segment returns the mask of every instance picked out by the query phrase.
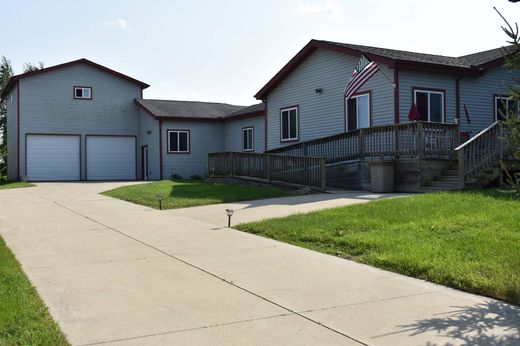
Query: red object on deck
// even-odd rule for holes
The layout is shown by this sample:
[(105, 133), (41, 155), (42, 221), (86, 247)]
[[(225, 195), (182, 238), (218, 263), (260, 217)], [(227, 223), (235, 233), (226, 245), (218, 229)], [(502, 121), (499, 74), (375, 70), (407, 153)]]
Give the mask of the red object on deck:
[(411, 121), (416, 121), (421, 120), (421, 117), (417, 107), (414, 102), (413, 104), (412, 102), (411, 108), (409, 113), (408, 118)]

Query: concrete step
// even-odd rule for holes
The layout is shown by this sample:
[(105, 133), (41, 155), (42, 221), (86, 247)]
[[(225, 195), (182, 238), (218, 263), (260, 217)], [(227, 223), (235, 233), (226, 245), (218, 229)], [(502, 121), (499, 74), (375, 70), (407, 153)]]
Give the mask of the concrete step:
[(450, 182), (458, 182), (459, 180), (458, 174), (457, 176), (451, 175), (443, 175), (435, 177), (435, 180), (439, 181)]
[(429, 182), (427, 187), (432, 187), (444, 189), (459, 189), (459, 185), (458, 182), (451, 182), (434, 180), (430, 182)]
[(450, 169), (446, 170), (443, 170), (442, 173), (443, 176), (458, 176), (459, 173), (458, 170), (454, 169)]
[(420, 193), (430, 193), (434, 192), (451, 191), (455, 191), (460, 189), (458, 188), (450, 188), (448, 189), (444, 188), (440, 188), (428, 186), (429, 187), (420, 187), (419, 190)]

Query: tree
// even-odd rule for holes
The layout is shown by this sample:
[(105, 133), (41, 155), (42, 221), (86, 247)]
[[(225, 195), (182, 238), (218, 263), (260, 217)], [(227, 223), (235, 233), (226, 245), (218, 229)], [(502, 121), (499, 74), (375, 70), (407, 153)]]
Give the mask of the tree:
[(31, 72), (32, 72), (43, 69), (44, 67), (44, 63), (40, 61), (37, 64), (27, 63), (24, 64), (23, 69), (24, 73)]
[[(505, 120), (501, 123), (502, 129), (502, 138), (505, 143), (507, 149), (516, 160), (520, 160), (520, 117), (518, 110), (514, 111), (515, 106), (510, 108), (502, 115)], [(514, 28), (499, 11), (495, 8), (500, 17), (504, 20), (505, 24), (502, 29), (508, 38), (507, 43), (511, 46), (502, 48), (502, 53), (505, 59), (505, 67), (514, 72), (520, 72), (520, 37), (518, 23), (514, 23)], [(513, 189), (515, 197), (520, 198), (520, 173), (510, 173), (506, 171), (507, 177), (507, 184)], [(520, 78), (513, 78), (513, 84), (508, 87), (508, 97), (516, 104), (520, 104)]]
[[(4, 98), (0, 98), (0, 180), (5, 179), (7, 174), (7, 126), (6, 122), (7, 104), (7, 100)], [(10, 62), (3, 55), (0, 61), (0, 90), (3, 90), (9, 79), (13, 74), (13, 70)]]

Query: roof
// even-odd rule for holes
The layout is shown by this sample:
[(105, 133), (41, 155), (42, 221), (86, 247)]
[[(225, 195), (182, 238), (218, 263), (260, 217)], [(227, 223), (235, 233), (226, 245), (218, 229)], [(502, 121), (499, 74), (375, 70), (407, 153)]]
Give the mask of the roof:
[[(463, 56), (457, 57), (420, 53), (361, 45), (319, 40), (312, 40), (299, 52), (254, 96), (258, 99), (263, 99), (284, 79), (300, 64), (318, 48), (331, 50), (348, 55), (357, 56), (364, 54), (372, 60), (376, 62), (385, 64), (392, 68), (401, 68), (419, 70), (427, 70), (432, 72), (447, 73), (454, 73), (460, 75), (467, 75), (478, 76), (483, 74), (487, 68), (503, 63), (502, 49), (498, 48)], [(512, 53), (512, 47), (510, 46), (505, 49)]]
[(229, 114), (227, 118), (241, 117), (245, 116), (264, 115), (265, 113), (265, 104), (263, 103), (260, 103), (246, 107), (243, 108), (230, 114)]
[(149, 113), (156, 118), (169, 118), (197, 120), (219, 120), (251, 114), (252, 112), (246, 110), (258, 105), (247, 107), (222, 103), (191, 101), (162, 100), (144, 99), (135, 99), (135, 102)]
[(143, 89), (150, 87), (145, 83), (133, 78), (103, 66), (84, 58), (80, 59), (61, 64), (26, 73), (16, 75), (11, 77), (2, 91), (1, 90), (0, 96), (4, 97), (10, 90), (20, 79), (29, 77), (72, 66), (80, 64), (85, 64), (93, 67), (138, 85)]

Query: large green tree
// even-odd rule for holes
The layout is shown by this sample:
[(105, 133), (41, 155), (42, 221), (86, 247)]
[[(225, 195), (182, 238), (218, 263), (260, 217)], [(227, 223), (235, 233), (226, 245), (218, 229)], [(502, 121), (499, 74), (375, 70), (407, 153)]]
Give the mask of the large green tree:
[[(6, 98), (0, 98), (0, 180), (5, 179), (7, 174), (7, 142), (6, 105)], [(3, 90), (6, 84), (9, 79), (13, 74), (13, 70), (9, 60), (8, 61), (3, 55), (0, 61), (0, 90)]]
[[(518, 113), (518, 107), (511, 107), (503, 116), (504, 120), (501, 125), (502, 127), (503, 138), (506, 148), (517, 161), (520, 160), (520, 117)], [(505, 58), (505, 67), (514, 72), (520, 72), (520, 36), (518, 24), (511, 25), (501, 13), (495, 7), (495, 9), (504, 21), (505, 25), (501, 28), (507, 36), (508, 47), (503, 47), (503, 54)], [(520, 78), (513, 78), (512, 84), (508, 86), (508, 96), (516, 105), (520, 104)], [(515, 197), (520, 197), (520, 173), (508, 174), (507, 183), (515, 192)]]

